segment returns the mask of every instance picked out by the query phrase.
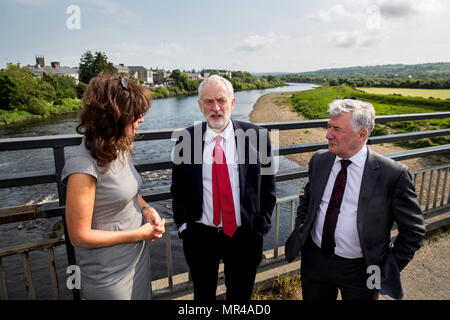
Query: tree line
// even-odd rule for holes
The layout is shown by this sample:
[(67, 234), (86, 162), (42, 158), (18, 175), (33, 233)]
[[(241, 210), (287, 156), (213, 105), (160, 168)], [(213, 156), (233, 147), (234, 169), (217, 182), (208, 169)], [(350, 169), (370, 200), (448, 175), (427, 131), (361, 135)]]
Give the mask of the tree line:
[[(109, 61), (105, 53), (101, 52), (92, 53), (89, 49), (81, 56), (79, 66), (79, 82), (69, 76), (46, 74), (40, 78), (33, 76), (31, 68), (11, 65), (6, 69), (0, 70), (0, 123), (11, 123), (31, 119), (44, 117), (52, 114), (70, 112), (81, 108), (81, 99), (90, 80), (100, 74), (110, 75), (116, 73), (113, 63)], [(154, 98), (163, 98), (171, 96), (184, 96), (196, 94), (201, 80), (191, 80), (186, 72), (176, 69), (171, 72), (171, 77), (176, 85), (151, 88), (152, 93)], [(225, 75), (224, 77), (231, 81), (235, 90), (262, 89), (284, 85), (283, 81), (273, 75), (260, 78), (252, 76), (249, 72), (233, 71), (231, 77)], [(218, 74), (218, 70), (211, 73)]]
[(326, 84), (332, 86), (338, 86), (344, 84), (354, 87), (376, 87), (399, 88), (434, 89), (450, 89), (450, 76), (442, 77), (419, 77), (421, 78), (406, 77), (332, 77), (300, 75), (296, 74), (297, 75), (285, 75), (280, 78), (287, 82), (300, 82), (322, 84)]
[(27, 113), (40, 116), (46, 116), (55, 113), (72, 111), (77, 109), (81, 106), (78, 100), (84, 92), (85, 86), (83, 83), (76, 83), (75, 79), (69, 76), (53, 75), (45, 75), (41, 78), (34, 77), (30, 68), (26, 67), (21, 68), (11, 64), (7, 69), (0, 70), (0, 110), (20, 112), (24, 115)]
[[(197, 94), (199, 85), (202, 80), (190, 80), (188, 74), (177, 69), (172, 71), (170, 76), (174, 81), (175, 85), (166, 87), (155, 87), (151, 89), (154, 98), (164, 98), (172, 96), (184, 96)], [(277, 87), (285, 85), (284, 81), (274, 76), (267, 76), (259, 78), (252, 75), (248, 72), (238, 71), (231, 71), (231, 77), (227, 75), (221, 75), (231, 82), (235, 91), (258, 89), (263, 89)], [(218, 70), (214, 70), (210, 74), (219, 74)]]

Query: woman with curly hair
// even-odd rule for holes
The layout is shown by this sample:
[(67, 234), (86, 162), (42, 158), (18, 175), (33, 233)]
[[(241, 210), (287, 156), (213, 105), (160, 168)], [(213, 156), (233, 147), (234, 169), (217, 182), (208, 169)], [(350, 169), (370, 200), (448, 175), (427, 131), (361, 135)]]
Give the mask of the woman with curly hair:
[(91, 79), (82, 100), (84, 106), (80, 116), (80, 123), (75, 130), (84, 136), (75, 155), (66, 161), (61, 180), (67, 183), (66, 218), (68, 231), (71, 242), (76, 249), (77, 264), (81, 271), (81, 293), (83, 299), (150, 299), (150, 273), (149, 246), (146, 241), (161, 237), (165, 230), (165, 220), (138, 194), (142, 181), (131, 160), (132, 143), (139, 124), (143, 122), (143, 116), (150, 108), (150, 96), (148, 90), (132, 81), (121, 76), (99, 76)]

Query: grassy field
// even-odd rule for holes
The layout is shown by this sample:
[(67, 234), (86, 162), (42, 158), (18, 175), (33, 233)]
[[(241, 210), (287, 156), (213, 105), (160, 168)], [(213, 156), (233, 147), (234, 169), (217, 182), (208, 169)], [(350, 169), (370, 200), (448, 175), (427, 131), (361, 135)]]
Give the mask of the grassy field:
[(404, 96), (419, 97), (428, 98), (432, 97), (433, 98), (446, 99), (450, 99), (450, 89), (420, 89), (398, 88), (383, 88), (374, 87), (370, 88), (356, 88), (363, 91), (367, 93), (376, 94), (395, 94)]
[[(353, 98), (372, 103), (376, 111), (376, 115), (391, 115), (400, 114), (441, 112), (450, 111), (450, 100), (431, 99), (420, 97), (412, 97), (393, 95), (372, 94), (344, 85), (339, 86), (325, 86), (314, 89), (296, 93), (286, 100), (284, 103), (292, 105), (294, 110), (300, 113), (310, 119), (323, 119), (328, 118), (328, 104), (336, 99)], [(450, 128), (450, 119), (433, 119), (431, 120), (392, 122), (384, 125), (377, 124), (371, 136), (439, 129)], [(406, 141), (395, 143), (399, 145), (414, 147), (425, 147), (440, 144), (445, 144), (450, 143), (450, 137), (446, 136), (441, 136), (428, 139), (421, 139), (414, 141)]]

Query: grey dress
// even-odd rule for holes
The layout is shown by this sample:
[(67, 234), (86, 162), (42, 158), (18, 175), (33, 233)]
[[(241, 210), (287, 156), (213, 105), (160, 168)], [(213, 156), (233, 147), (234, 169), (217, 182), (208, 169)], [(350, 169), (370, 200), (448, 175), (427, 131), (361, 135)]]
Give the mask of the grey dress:
[[(150, 271), (149, 246), (146, 241), (131, 243), (125, 243), (112, 246), (92, 249), (80, 248), (75, 248), (77, 263), (81, 271), (81, 294), (83, 299), (150, 299)], [(113, 231), (130, 230), (137, 229), (143, 224), (144, 220), (137, 203), (137, 196), (142, 183), (140, 176), (133, 166), (130, 155), (123, 157), (122, 162), (118, 159), (112, 162), (107, 172), (98, 166), (85, 147), (84, 142), (78, 147), (76, 154), (67, 161), (63, 170), (61, 178), (63, 182), (73, 173), (81, 173), (88, 174), (96, 178), (96, 190), (92, 221), (92, 229)]]

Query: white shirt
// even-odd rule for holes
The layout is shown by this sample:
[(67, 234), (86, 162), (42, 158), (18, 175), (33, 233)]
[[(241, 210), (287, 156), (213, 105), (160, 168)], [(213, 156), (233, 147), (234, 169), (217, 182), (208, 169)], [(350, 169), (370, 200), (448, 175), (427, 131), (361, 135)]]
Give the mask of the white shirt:
[[(335, 235), (335, 241), (336, 245), (334, 253), (339, 256), (347, 258), (358, 258), (363, 257), (357, 229), (357, 215), (358, 203), (363, 173), (368, 151), (365, 144), (360, 151), (349, 159), (352, 163), (347, 168), (347, 181), (339, 214), (336, 226)], [(336, 178), (341, 168), (341, 161), (343, 158), (336, 156), (318, 211), (314, 225), (311, 232), (312, 239), (318, 247), (321, 247), (322, 234), (326, 213)]]
[[(213, 152), (216, 142), (216, 136), (218, 135), (223, 136), (220, 143), (224, 151), (226, 159), (232, 192), (237, 226), (241, 226), (240, 203), (240, 187), (239, 182), (238, 159), (234, 129), (232, 122), (231, 120), (225, 129), (222, 133), (217, 133), (207, 126), (204, 138), (205, 142), (203, 152), (202, 174), (203, 184), (203, 202), (202, 206), (203, 210), (201, 218), (197, 222), (202, 223), (208, 226), (221, 227), (222, 223), (217, 226), (213, 223), (214, 212), (213, 207), (212, 182), (212, 174)], [(187, 226), (185, 222), (179, 229), (181, 233)]]

